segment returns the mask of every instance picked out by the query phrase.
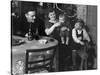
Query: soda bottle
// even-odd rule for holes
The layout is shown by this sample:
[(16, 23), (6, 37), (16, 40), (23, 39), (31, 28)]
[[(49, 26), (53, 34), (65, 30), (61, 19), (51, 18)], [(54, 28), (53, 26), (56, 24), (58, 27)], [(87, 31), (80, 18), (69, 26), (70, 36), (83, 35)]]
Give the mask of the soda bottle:
[(28, 40), (31, 41), (33, 40), (31, 29), (31, 23), (30, 26), (28, 34)]

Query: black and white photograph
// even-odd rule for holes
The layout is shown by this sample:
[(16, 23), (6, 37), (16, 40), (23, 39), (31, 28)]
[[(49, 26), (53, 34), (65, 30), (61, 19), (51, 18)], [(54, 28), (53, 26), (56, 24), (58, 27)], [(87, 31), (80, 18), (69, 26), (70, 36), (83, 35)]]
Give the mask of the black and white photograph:
[(93, 70), (97, 70), (98, 66), (97, 64), (98, 58), (97, 54), (98, 50), (97, 46), (97, 26), (98, 28), (97, 21), (97, 5), (74, 4), (68, 3), (67, 4), (67, 0), (66, 1), (66, 3), (52, 2), (48, 2), (30, 1), (12, 0), (11, 2), (10, 0), (11, 8), (10, 16), (11, 18), (11, 44), (11, 75), (16, 75), (33, 74), (44, 73), (65, 72), (82, 71)]

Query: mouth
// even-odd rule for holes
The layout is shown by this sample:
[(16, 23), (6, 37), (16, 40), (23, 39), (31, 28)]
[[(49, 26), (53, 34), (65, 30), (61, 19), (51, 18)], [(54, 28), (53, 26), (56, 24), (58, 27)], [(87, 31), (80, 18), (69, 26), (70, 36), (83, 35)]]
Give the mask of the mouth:
[(31, 22), (35, 22), (35, 20), (31, 20)]

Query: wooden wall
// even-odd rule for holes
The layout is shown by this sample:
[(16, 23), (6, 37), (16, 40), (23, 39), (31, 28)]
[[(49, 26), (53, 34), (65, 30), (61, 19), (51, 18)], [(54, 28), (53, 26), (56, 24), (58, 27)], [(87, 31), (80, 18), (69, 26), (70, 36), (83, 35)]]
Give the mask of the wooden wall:
[(92, 38), (95, 43), (97, 43), (97, 6), (87, 6), (87, 12), (86, 23), (89, 28), (89, 31)]

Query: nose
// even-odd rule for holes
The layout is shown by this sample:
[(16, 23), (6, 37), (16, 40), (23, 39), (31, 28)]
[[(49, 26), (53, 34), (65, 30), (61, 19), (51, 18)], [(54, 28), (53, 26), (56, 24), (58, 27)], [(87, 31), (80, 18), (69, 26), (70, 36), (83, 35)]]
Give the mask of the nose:
[(36, 19), (36, 16), (33, 16), (32, 19)]
[(52, 16), (55, 17), (55, 15)]

